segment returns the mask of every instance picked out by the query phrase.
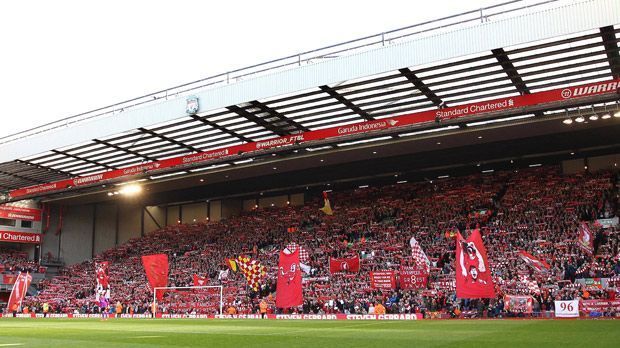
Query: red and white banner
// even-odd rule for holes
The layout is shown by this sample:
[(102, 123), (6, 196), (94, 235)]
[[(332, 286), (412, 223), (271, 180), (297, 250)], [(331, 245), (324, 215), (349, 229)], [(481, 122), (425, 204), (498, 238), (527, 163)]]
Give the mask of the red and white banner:
[[(156, 254), (154, 255), (148, 255), (142, 256), (142, 261), (148, 281), (152, 289), (159, 287), (166, 287), (168, 283), (168, 277), (169, 269), (168, 256), (165, 254)], [(163, 291), (156, 291), (156, 297), (159, 302), (163, 297)]]
[(196, 286), (206, 286), (208, 281), (207, 277), (203, 277), (196, 274), (193, 274), (193, 285)]
[[(344, 314), (268, 314), (266, 319), (275, 320), (357, 320), (402, 321), (419, 320), (423, 319), (421, 314), (416, 313), (412, 314), (392, 314), (374, 315)], [(169, 314), (157, 313), (155, 318), (162, 319), (238, 319), (263, 320), (262, 316), (258, 314), (215, 315), (211, 314)], [(63, 314), (49, 313), (46, 318), (62, 319), (85, 318), (101, 318), (101, 314)], [(120, 318), (127, 319), (151, 319), (151, 314), (121, 314)], [(15, 318), (44, 318), (43, 313), (30, 313), (28, 314), (17, 314)], [(6, 318), (11, 318), (12, 316), (3, 316)], [(1, 312), (0, 317), (3, 317)]]
[(555, 317), (562, 318), (575, 318), (579, 317), (579, 300), (555, 300)]
[(437, 119), (444, 121), (490, 114), (507, 110), (542, 104), (549, 104), (598, 95), (616, 93), (620, 83), (620, 79), (540, 92), (511, 97), (507, 97), (481, 102), (467, 104), (436, 110), (432, 110), (389, 118), (356, 123), (344, 126), (323, 129), (228, 147), (142, 164), (96, 174), (27, 187), (11, 191), (8, 196), (12, 199), (38, 194), (58, 191), (78, 186), (88, 186), (97, 185), (110, 180), (128, 176), (151, 173), (176, 167), (200, 164), (230, 156), (297, 144), (329, 139), (414, 125), (433, 124)]
[(400, 289), (415, 289), (426, 288), (427, 285), (428, 273), (425, 268), (427, 267), (425, 265), (421, 267), (419, 266), (400, 266)]
[(18, 275), (13, 287), (11, 294), (8, 301), (7, 308), (9, 312), (14, 312), (19, 311), (23, 300), (26, 295), (28, 287), (29, 287), (32, 280), (32, 276), (27, 273), (21, 273), (21, 271)]
[(359, 256), (355, 256), (348, 258), (329, 258), (329, 265), (331, 274), (339, 272), (351, 272), (355, 273), (360, 271), (360, 261)]
[(23, 243), (27, 243), (38, 244), (42, 242), (42, 235), (38, 233), (17, 232), (11, 231), (0, 231), (0, 242), (8, 242)]
[(491, 272), (489, 268), (487, 254), (479, 230), (475, 228), (466, 241), (459, 232), (457, 233), (455, 266), (456, 270), (456, 290), (457, 298), (495, 298), (494, 285), (491, 278)]
[(532, 296), (526, 296), (504, 295), (504, 309), (509, 312), (514, 313), (518, 313), (531, 314), (533, 309), (532, 307), (533, 303), (533, 299)]
[(582, 300), (581, 302), (584, 312), (609, 312), (613, 311), (617, 313), (620, 312), (620, 300)]
[(592, 232), (589, 227), (587, 222), (582, 222), (580, 226), (579, 233), (578, 241), (577, 242), (580, 248), (587, 252), (587, 253), (592, 254), (593, 252), (593, 245), (594, 237)]
[(371, 288), (376, 289), (395, 289), (396, 285), (395, 272), (393, 271), (371, 271), (370, 274)]
[(549, 270), (550, 269), (550, 265), (546, 262), (543, 260), (541, 260), (523, 250), (519, 250), (519, 256), (522, 260), (526, 262), (527, 265), (535, 269), (536, 271), (541, 272), (545, 272)]
[(20, 207), (8, 205), (0, 205), (0, 218), (19, 220), (34, 221), (41, 221), (41, 209), (36, 209)]
[(302, 282), (302, 278), (299, 260), (299, 247), (293, 253), (285, 253), (284, 251), (280, 251), (279, 258), (278, 271), (276, 289), (276, 307), (281, 308), (289, 308), (299, 306), (303, 304)]

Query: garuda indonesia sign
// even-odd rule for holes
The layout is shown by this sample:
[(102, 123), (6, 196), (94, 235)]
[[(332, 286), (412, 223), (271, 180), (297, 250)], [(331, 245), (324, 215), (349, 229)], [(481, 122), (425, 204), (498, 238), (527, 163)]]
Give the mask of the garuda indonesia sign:
[(188, 96), (186, 100), (186, 113), (190, 115), (196, 114), (198, 112), (199, 108), (199, 104), (198, 97), (194, 96)]

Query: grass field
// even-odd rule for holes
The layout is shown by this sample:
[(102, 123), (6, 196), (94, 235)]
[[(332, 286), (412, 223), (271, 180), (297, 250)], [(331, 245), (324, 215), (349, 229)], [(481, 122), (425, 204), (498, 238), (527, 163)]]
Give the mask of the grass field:
[(620, 347), (620, 321), (616, 320), (502, 320), (406, 321), (317, 321), (201, 320), (146, 320), (124, 319), (102, 322), (96, 319), (0, 319), (0, 347), (146, 347), (150, 346), (169, 347), (382, 347), (532, 347)]

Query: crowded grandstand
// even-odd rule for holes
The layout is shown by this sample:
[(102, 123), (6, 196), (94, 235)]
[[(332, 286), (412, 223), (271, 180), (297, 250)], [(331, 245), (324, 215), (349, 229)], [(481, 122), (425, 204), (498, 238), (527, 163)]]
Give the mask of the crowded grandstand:
[[(278, 319), (407, 321), (453, 319), (620, 318), (620, 50), (620, 3), (612, 0), (583, 1), (512, 1), (311, 51), (188, 83), (0, 138), (0, 321), (22, 320), (139, 319), (186, 319), (223, 322), (228, 319)], [(525, 29), (544, 20), (554, 23), (524, 36)]]

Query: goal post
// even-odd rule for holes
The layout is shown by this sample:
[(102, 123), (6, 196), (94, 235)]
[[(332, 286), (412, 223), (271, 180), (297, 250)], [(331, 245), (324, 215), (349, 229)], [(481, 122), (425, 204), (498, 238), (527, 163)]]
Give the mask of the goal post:
[[(184, 301), (183, 297), (190, 297), (194, 296), (194, 299), (199, 298), (199, 301), (211, 301), (204, 296), (209, 296), (216, 297), (215, 304), (218, 309), (218, 314), (223, 315), (223, 285), (213, 285), (211, 286), (185, 286), (155, 287), (153, 290), (153, 302), (156, 306), (156, 312), (160, 312), (160, 304), (157, 300), (157, 291), (164, 291), (164, 295), (168, 293), (182, 294), (178, 300)], [(209, 307), (209, 303), (202, 303), (208, 307)]]

